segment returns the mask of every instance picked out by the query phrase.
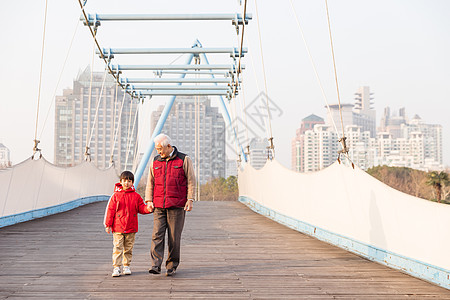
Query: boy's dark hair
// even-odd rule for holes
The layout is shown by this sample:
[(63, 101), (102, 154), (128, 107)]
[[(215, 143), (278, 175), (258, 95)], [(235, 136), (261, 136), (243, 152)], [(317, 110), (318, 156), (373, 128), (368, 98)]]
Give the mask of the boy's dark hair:
[(133, 183), (134, 181), (134, 176), (132, 172), (128, 171), (123, 171), (120, 176), (120, 180), (124, 179), (131, 180)]

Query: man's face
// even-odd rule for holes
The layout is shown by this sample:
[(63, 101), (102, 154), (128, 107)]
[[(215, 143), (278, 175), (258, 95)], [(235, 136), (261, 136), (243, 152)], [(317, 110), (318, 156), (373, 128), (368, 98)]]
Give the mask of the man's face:
[(165, 158), (169, 157), (169, 156), (172, 151), (172, 146), (169, 144), (166, 146), (165, 147), (158, 143), (158, 144), (155, 145), (155, 148), (158, 153), (161, 157), (161, 158)]

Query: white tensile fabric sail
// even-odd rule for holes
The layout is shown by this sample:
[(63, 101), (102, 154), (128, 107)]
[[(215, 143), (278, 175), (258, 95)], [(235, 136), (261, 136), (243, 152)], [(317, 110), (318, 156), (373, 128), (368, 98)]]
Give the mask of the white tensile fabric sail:
[(114, 184), (118, 179), (117, 175), (114, 168), (109, 168), (105, 170), (98, 169), (93, 163), (87, 162), (83, 162), (77, 166), (64, 168), (56, 166), (52, 164), (43, 158), (36, 160), (29, 159), (8, 169), (0, 171), (0, 217), (9, 216), (62, 204), (79, 199), (94, 196), (110, 196), (113, 192)]
[(287, 169), (275, 161), (268, 161), (262, 169), (256, 170), (247, 163), (240, 171), (238, 177), (240, 199), (247, 198), (268, 209), (288, 217), (311, 225), (314, 232), (316, 227), (332, 233), (336, 239), (345, 238), (368, 245), (371, 251), (385, 250), (388, 255), (382, 259), (388, 261), (390, 253), (397, 254), (402, 259), (421, 262), (441, 268), (447, 273), (450, 268), (450, 260), (447, 255), (450, 251), (450, 236), (448, 232), (450, 225), (450, 205), (442, 204), (411, 196), (389, 187), (360, 169), (336, 163), (321, 171), (310, 173), (298, 173)]

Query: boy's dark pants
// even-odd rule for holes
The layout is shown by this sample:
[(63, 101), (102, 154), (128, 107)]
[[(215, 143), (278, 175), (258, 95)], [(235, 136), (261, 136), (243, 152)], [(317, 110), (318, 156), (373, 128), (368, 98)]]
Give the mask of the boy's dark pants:
[(172, 208), (155, 208), (153, 215), (154, 215), (153, 230), (151, 248), (151, 254), (152, 266), (161, 267), (164, 255), (164, 245), (166, 228), (168, 233), (168, 257), (166, 261), (166, 269), (178, 268), (180, 260), (180, 256), (181, 234), (183, 229), (185, 218), (185, 211), (183, 207), (176, 207)]

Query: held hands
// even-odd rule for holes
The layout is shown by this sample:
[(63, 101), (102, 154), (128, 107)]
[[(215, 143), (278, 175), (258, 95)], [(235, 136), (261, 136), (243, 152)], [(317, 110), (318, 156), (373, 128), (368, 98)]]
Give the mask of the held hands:
[(185, 205), (184, 210), (187, 211), (191, 211), (193, 207), (193, 202), (192, 200), (188, 200)]
[(153, 202), (148, 202), (147, 205), (147, 209), (151, 212), (155, 211), (154, 210), (154, 206)]
[(105, 229), (106, 233), (110, 234), (111, 232), (111, 227), (106, 227)]

